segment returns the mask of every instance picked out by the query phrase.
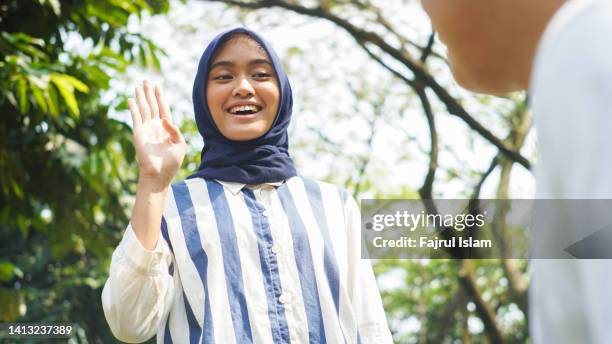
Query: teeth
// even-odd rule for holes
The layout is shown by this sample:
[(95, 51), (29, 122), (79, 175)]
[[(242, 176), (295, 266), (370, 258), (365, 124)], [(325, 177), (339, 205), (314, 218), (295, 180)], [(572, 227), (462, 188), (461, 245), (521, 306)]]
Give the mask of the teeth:
[(256, 112), (258, 111), (257, 106), (253, 105), (245, 105), (241, 106), (235, 106), (231, 108), (230, 108), (229, 112), (234, 113), (241, 111), (252, 111)]

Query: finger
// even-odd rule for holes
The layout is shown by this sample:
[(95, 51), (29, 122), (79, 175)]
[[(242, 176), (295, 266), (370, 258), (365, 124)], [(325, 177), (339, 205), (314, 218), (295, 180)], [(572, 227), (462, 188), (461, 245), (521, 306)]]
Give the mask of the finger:
[(184, 141), (179, 129), (173, 124), (170, 121), (167, 117), (163, 117), (162, 119), (162, 123), (164, 127), (168, 133), (170, 137), (171, 142), (175, 143), (179, 143)]
[(138, 86), (137, 85), (135, 92), (139, 110), (142, 117), (143, 121), (144, 122), (150, 119), (151, 119), (151, 117), (150, 110), (145, 98), (142, 87)]
[(142, 118), (133, 98), (129, 98), (128, 101), (128, 105), (130, 109), (131, 116), (132, 118), (133, 128), (136, 129), (142, 124)]
[(156, 85), (155, 88), (155, 93), (158, 106), (160, 113), (160, 117), (164, 117), (168, 118), (171, 123), (172, 119), (170, 111), (164, 99), (163, 94), (161, 87), (160, 87)]
[(145, 80), (143, 84), (144, 86), (144, 93), (151, 112), (152, 119), (159, 118), (159, 110), (157, 102), (154, 94), (153, 87), (149, 82)]

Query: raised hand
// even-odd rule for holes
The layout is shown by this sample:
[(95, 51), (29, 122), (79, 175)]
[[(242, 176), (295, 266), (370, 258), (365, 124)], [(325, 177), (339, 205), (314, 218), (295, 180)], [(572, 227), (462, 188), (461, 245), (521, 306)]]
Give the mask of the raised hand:
[(135, 88), (136, 102), (132, 99), (128, 99), (133, 125), (133, 139), (140, 171), (140, 181), (151, 183), (157, 188), (162, 189), (169, 185), (183, 162), (186, 149), (186, 144), (179, 130), (172, 122), (170, 111), (164, 101), (161, 88), (144, 80), (143, 85)]

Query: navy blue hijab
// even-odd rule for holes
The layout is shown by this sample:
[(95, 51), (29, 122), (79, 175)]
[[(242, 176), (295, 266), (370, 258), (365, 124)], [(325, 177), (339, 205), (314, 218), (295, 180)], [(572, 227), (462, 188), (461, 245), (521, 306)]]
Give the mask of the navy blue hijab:
[[(288, 136), (287, 131), (292, 112), (292, 93), (288, 78), (282, 68), (280, 60), (268, 42), (254, 32), (245, 28), (236, 28), (217, 35), (206, 48), (200, 60), (194, 83), (192, 96), (194, 105), (195, 117), (198, 129), (204, 140), (204, 146), (201, 153), (201, 163), (196, 173), (192, 174), (189, 178), (199, 177), (248, 184), (257, 184), (281, 181), (297, 175), (293, 162), (288, 152)], [(280, 100), (276, 117), (269, 131), (259, 138), (246, 141), (239, 141), (231, 140), (223, 136), (215, 124), (210, 112), (206, 98), (206, 87), (210, 66), (217, 50), (229, 39), (236, 34), (245, 34), (249, 36), (262, 46), (271, 61), (279, 82), (280, 92)]]

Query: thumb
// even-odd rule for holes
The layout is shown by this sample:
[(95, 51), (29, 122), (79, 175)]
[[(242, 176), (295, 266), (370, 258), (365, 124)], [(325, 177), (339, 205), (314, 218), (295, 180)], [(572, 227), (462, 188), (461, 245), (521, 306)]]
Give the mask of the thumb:
[(184, 140), (178, 128), (166, 117), (162, 117), (161, 120), (162, 120), (162, 124), (165, 129), (169, 135), (172, 143), (179, 143), (183, 141)]

